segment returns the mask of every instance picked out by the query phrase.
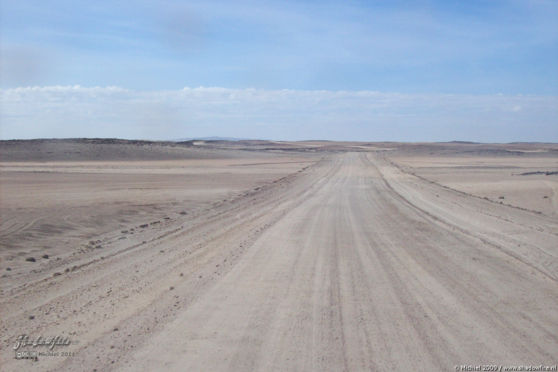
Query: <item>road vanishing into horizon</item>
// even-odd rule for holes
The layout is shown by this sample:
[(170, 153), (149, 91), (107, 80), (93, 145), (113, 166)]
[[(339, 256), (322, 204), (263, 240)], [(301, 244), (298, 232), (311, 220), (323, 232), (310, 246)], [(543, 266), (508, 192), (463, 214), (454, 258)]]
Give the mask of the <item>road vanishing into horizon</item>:
[[(25, 314), (53, 308), (61, 315), (40, 325), (43, 334), (56, 334), (62, 330), (75, 330), (78, 343), (71, 358), (43, 358), (38, 361), (2, 360), (7, 371), (34, 365), (46, 370), (100, 371), (109, 370), (140, 371), (384, 371), (403, 370), (450, 371), (461, 365), (554, 365), (558, 357), (558, 221), (550, 217), (482, 199), (412, 176), (380, 153), (353, 153), (329, 154), (319, 161), (273, 183), (216, 206), (209, 212), (155, 233), (143, 244), (123, 249), (107, 257), (81, 265), (79, 270), (22, 287), (3, 303), (3, 332), (36, 333), (25, 321)], [(40, 300), (28, 300), (40, 292)], [(13, 346), (5, 341), (2, 348)]]

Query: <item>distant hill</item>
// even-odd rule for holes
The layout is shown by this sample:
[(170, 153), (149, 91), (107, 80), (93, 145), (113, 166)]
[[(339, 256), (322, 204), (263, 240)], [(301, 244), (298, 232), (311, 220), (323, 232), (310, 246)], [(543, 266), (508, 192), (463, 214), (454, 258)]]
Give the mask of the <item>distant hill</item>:
[(465, 141), (453, 140), (455, 141), (451, 141), (448, 143), (461, 144), (480, 144), (479, 142)]
[(248, 138), (223, 137), (216, 136), (212, 136), (210, 137), (203, 137), (183, 138), (173, 140), (176, 142), (190, 141), (194, 140), (213, 141), (241, 141), (252, 140)]

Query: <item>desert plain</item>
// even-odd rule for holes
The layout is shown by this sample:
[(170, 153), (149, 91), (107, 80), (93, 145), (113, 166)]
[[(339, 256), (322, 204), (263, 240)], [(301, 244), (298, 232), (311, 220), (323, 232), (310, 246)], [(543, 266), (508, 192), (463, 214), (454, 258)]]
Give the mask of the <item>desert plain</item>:
[[(461, 366), (550, 366), (558, 364), (558, 144), (533, 143), (493, 144), (462, 143), (412, 143), (228, 141), (157, 142), (96, 139), (0, 141), (0, 370), (118, 371), (390, 371), (397, 370), (450, 371)], [(21, 336), (68, 339), (66, 345), (16, 347)], [(32, 358), (16, 358), (21, 351), (36, 352)]]

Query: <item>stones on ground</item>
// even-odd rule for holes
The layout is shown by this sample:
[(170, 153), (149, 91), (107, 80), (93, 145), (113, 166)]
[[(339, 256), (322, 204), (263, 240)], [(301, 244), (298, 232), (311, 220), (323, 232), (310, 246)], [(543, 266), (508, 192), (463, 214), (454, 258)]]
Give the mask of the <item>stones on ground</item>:
[(29, 257), (25, 259), (27, 260), (25, 261), (32, 262), (36, 262), (36, 259), (33, 257)]

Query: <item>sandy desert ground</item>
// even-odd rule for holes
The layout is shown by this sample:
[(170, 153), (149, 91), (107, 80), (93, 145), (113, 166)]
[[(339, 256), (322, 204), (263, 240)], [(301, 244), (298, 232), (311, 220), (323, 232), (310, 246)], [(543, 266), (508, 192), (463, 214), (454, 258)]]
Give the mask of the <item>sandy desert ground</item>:
[[(0, 141), (0, 331), (0, 361), (2, 371), (38, 370), (77, 371), (273, 371), (391, 371), (396, 370), (451, 371), (461, 365), (557, 365), (558, 355), (558, 144), (518, 144), (496, 145), (461, 143), (429, 144), (252, 141), (167, 143), (113, 140)], [(15, 346), (20, 335), (68, 338), (70, 345), (21, 347), (16, 351), (43, 353), (35, 359), (16, 359)]]

